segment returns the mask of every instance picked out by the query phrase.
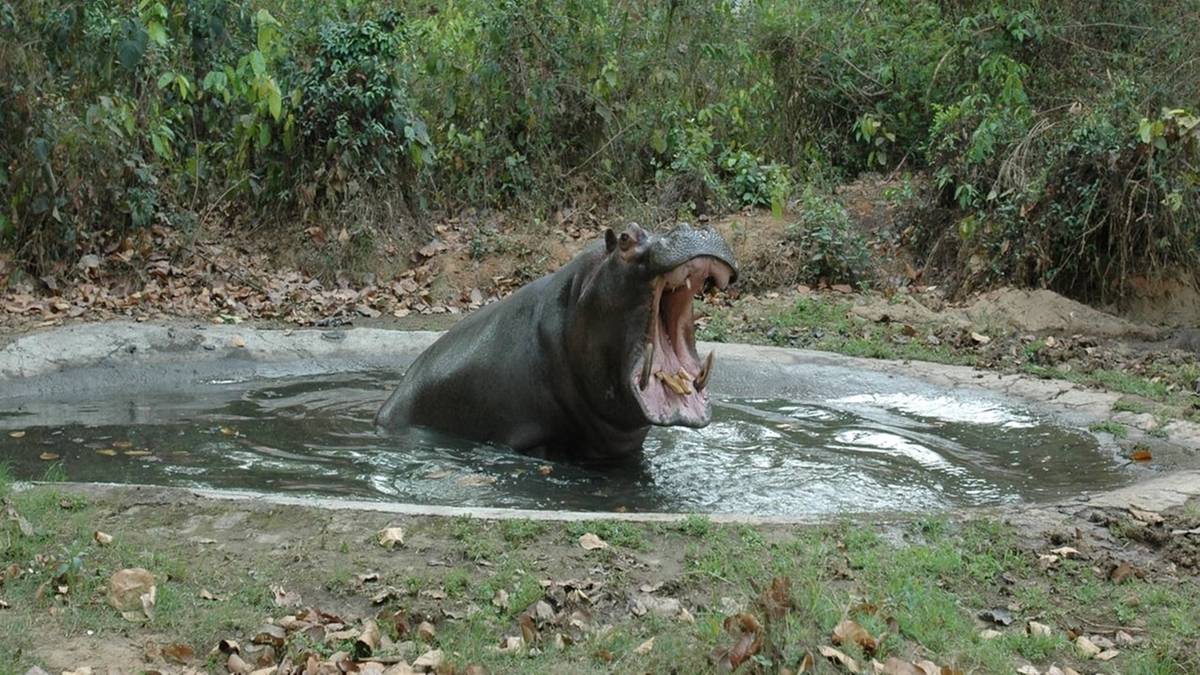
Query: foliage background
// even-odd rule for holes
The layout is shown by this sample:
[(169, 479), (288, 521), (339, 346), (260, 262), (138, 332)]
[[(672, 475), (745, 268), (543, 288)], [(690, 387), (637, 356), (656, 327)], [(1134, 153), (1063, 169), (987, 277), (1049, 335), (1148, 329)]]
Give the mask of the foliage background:
[(312, 223), (340, 223), (359, 254), (371, 254), (381, 230), (405, 235), (415, 247), (425, 214), (472, 206), (544, 213), (582, 194), (655, 219), (753, 206), (793, 214), (796, 243), (815, 252), (814, 268), (846, 278), (861, 277), (863, 253), (833, 197), (831, 188), (868, 170), (920, 177), (892, 195), (907, 215), (911, 248), (967, 289), (1003, 282), (1049, 287), (1090, 300), (1120, 295), (1129, 276), (1195, 269), (1200, 208), (1200, 59), (1194, 43), (1200, 27), (1200, 0), (1083, 2), (754, 0), (723, 2), (464, 0), (441, 2), (230, 0), (4, 0), (0, 12), (0, 243), (34, 273), (51, 274), (85, 254), (113, 248), (148, 226), (298, 233)]

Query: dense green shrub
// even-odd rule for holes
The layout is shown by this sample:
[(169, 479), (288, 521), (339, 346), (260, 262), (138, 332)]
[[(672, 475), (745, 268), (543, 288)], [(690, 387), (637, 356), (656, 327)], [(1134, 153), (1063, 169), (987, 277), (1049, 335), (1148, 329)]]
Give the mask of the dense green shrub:
[(806, 187), (796, 205), (797, 221), (787, 227), (788, 238), (795, 243), (800, 260), (799, 281), (812, 284), (822, 281), (828, 283), (855, 283), (870, 279), (873, 275), (873, 267), (868, 246), (862, 234), (856, 228), (844, 206), (830, 195), (820, 193), (811, 187)]
[(959, 271), (964, 287), (1007, 281), (1053, 286), (1082, 297), (1120, 291), (1125, 275), (1195, 265), (1200, 194), (1194, 116), (1200, 104), (1193, 43), (1200, 19), (1196, 0), (1065, 2), (760, 0), (693, 3), (516, 0), (283, 2), (279, 0), (0, 0), (0, 241), (38, 271), (154, 222), (187, 222), (223, 212), (285, 228), (333, 218), (369, 219), (361, 204), (377, 204), (381, 220), (406, 209), (487, 206), (552, 207), (577, 193), (656, 204), (659, 217), (751, 206), (781, 209), (792, 190), (822, 176), (846, 180), (865, 170), (924, 172), (934, 183), (913, 229), (918, 251)]

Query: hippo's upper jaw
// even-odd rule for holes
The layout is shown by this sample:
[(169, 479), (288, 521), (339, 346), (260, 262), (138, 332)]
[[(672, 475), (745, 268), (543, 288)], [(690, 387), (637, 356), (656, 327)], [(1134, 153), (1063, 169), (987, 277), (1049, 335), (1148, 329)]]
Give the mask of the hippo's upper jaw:
[(702, 362), (696, 350), (692, 299), (713, 284), (723, 290), (736, 276), (736, 270), (724, 260), (709, 254), (701, 246), (695, 256), (654, 277), (651, 286), (652, 297), (641, 353), (634, 359), (630, 379), (632, 390), (646, 418), (651, 424), (702, 427), (709, 423), (711, 416), (707, 386), (713, 365), (713, 353), (709, 354)]

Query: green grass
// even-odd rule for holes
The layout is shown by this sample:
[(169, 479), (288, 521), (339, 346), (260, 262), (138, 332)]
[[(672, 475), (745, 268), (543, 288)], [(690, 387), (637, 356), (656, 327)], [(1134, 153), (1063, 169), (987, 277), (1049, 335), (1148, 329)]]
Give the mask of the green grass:
[[(499, 549), (486, 565), (397, 569), (391, 579), (409, 593), (383, 609), (410, 609), (423, 598), (422, 590), (444, 590), (446, 607), (457, 608), (462, 619), (438, 621), (435, 642), (459, 666), (478, 662), (490, 672), (618, 672), (711, 671), (706, 654), (733, 639), (723, 631), (726, 608), (755, 613), (765, 627), (761, 666), (768, 672), (797, 665), (805, 652), (829, 642), (832, 629), (848, 616), (882, 639), (876, 658), (927, 658), (970, 672), (1010, 672), (1027, 660), (1044, 669), (1053, 663), (1083, 669), (1063, 631), (1081, 621), (1147, 627), (1147, 643), (1124, 649), (1110, 672), (1194, 672), (1200, 665), (1193, 646), (1200, 637), (1200, 590), (1194, 578), (1134, 579), (1118, 586), (1089, 561), (1067, 560), (1044, 572), (1020, 532), (1001, 521), (930, 516), (885, 529), (854, 521), (816, 527), (777, 528), (719, 524), (697, 515), (666, 526), (608, 521), (558, 524), (518, 520), (501, 524), (471, 519), (428, 519), (411, 524), (414, 543), (454, 551), (472, 541), (483, 540)], [(186, 544), (145, 530), (153, 514), (108, 522), (116, 543), (99, 549), (89, 539), (102, 508), (67, 496), (51, 485), (13, 494), (7, 474), (0, 469), (0, 490), (37, 529), (34, 537), (19, 536), (9, 522), (0, 523), (0, 564), (30, 564), (39, 554), (56, 556), (55, 562), (0, 589), (14, 608), (0, 613), (0, 650), (0, 663), (19, 663), (37, 635), (69, 640), (91, 629), (100, 637), (125, 633), (138, 640), (152, 632), (156, 641), (187, 641), (203, 656), (220, 637), (244, 637), (264, 618), (284, 611), (273, 605), (270, 583), (296, 588), (306, 582), (334, 588), (350, 606), (374, 592), (374, 588), (355, 588), (350, 572), (364, 569), (358, 554), (322, 549), (330, 558), (320, 567), (289, 565), (288, 558), (230, 550), (229, 565), (197, 565)], [(609, 626), (560, 651), (542, 643), (540, 655), (500, 653), (494, 648), (501, 636), (519, 634), (517, 616), (544, 596), (541, 579), (602, 578), (605, 592), (618, 601), (616, 613), (596, 616)], [(126, 566), (145, 566), (160, 579), (158, 613), (151, 627), (128, 625), (101, 601), (108, 575)], [(620, 604), (646, 581), (662, 583), (658, 596), (679, 598), (694, 616), (694, 624), (650, 615), (636, 620)], [(978, 637), (978, 611), (1017, 602), (1017, 623), (989, 642)], [(791, 609), (783, 619), (768, 621), (758, 600), (776, 577), (788, 579)], [(58, 558), (82, 561), (66, 573), (71, 590), (65, 601), (34, 597), (37, 587), (55, 573)], [(581, 552), (576, 539), (589, 531), (610, 542), (614, 550)], [(1056, 628), (1051, 637), (1027, 637), (1020, 626), (1031, 617)], [(216, 604), (198, 597), (202, 587), (224, 599)], [(633, 649), (653, 636), (655, 647), (645, 655)], [(285, 527), (266, 516), (253, 527)], [(492, 604), (500, 590), (507, 594), (507, 606)], [(646, 562), (652, 558), (675, 561), (663, 568)], [(847, 646), (846, 653), (869, 660), (856, 646)]]
[(583, 521), (567, 523), (565, 527), (566, 533), (572, 541), (587, 533), (593, 533), (612, 546), (639, 550), (645, 548), (647, 543), (644, 528), (638, 524), (621, 521)]
[(1115, 421), (1109, 420), (1094, 423), (1089, 426), (1089, 430), (1095, 433), (1107, 433), (1115, 438), (1122, 439), (1128, 437), (1128, 430), (1125, 425)]
[(536, 539), (545, 532), (546, 526), (542, 523), (527, 519), (513, 519), (499, 522), (499, 527), (502, 538), (510, 544), (520, 545)]
[(878, 324), (850, 315), (850, 303), (822, 296), (800, 298), (788, 305), (751, 313), (746, 322), (736, 324), (730, 316), (743, 308), (728, 309), (703, 305), (703, 311), (711, 317), (698, 334), (701, 339), (723, 342), (732, 341), (808, 348), (865, 358), (927, 361), (959, 365), (973, 365), (977, 360), (973, 354), (956, 351), (945, 346), (928, 344), (918, 337), (904, 335), (902, 327), (890, 324)]

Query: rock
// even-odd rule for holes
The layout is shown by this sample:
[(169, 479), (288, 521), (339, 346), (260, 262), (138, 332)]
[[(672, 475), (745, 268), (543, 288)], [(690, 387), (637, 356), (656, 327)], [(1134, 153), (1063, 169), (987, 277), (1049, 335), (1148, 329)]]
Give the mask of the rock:
[(1090, 659), (1095, 657), (1101, 653), (1101, 649), (1095, 645), (1092, 641), (1085, 636), (1080, 635), (1075, 641), (1075, 647), (1077, 652), (1084, 658)]

